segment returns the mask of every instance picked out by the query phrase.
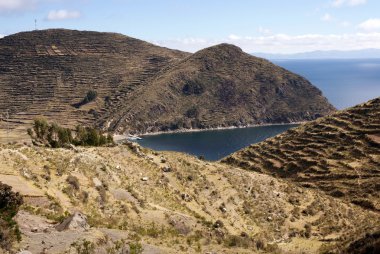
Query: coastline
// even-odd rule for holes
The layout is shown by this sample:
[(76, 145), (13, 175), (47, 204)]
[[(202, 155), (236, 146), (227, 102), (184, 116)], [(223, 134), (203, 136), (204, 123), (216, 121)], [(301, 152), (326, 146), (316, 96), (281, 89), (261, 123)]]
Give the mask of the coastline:
[[(136, 136), (143, 137), (167, 134), (184, 133), (199, 132), (216, 131), (236, 129), (241, 129), (259, 127), (272, 126), (293, 125), (298, 125), (303, 124), (309, 122), (307, 121), (302, 121), (302, 122), (281, 123), (277, 123), (255, 124), (251, 124), (243, 126), (234, 126), (224, 127), (206, 128), (202, 129), (198, 128), (194, 129), (182, 129), (166, 131), (148, 132), (147, 132), (140, 134), (136, 134)], [(117, 140), (127, 139), (129, 134), (116, 134), (118, 135), (114, 135), (114, 139)]]

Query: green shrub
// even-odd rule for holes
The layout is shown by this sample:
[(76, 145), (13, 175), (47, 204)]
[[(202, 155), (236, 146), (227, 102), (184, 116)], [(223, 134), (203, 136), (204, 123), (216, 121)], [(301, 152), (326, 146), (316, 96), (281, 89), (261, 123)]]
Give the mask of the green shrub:
[(0, 182), (0, 249), (8, 250), (12, 247), (12, 243), (16, 240), (21, 241), (21, 234), (18, 227), (17, 223), (12, 219), (17, 213), (19, 209), (23, 202), (22, 198), (19, 193), (15, 193), (12, 191), (12, 187), (7, 185)]
[(82, 100), (82, 101), (78, 103), (72, 104), (73, 107), (78, 108), (79, 108), (84, 105), (96, 99), (98, 95), (96, 91), (94, 90), (89, 90), (85, 96)]
[(49, 124), (46, 120), (42, 119), (34, 119), (33, 129), (28, 129), (27, 131), (31, 138), (36, 141), (47, 145), (53, 148), (57, 148), (64, 147), (71, 144), (82, 146), (101, 146), (114, 143), (113, 138), (111, 134), (105, 135), (95, 128), (78, 126), (76, 128), (74, 138), (71, 129), (62, 127), (55, 123)]

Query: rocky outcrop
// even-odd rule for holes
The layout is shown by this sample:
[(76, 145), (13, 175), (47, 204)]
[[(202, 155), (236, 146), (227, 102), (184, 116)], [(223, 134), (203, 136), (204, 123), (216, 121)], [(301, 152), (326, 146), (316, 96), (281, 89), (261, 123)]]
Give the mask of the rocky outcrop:
[(63, 221), (63, 222), (56, 226), (56, 230), (58, 231), (71, 230), (75, 230), (84, 231), (89, 229), (90, 227), (88, 223), (87, 222), (87, 217), (83, 214), (79, 212), (76, 212), (74, 213)]

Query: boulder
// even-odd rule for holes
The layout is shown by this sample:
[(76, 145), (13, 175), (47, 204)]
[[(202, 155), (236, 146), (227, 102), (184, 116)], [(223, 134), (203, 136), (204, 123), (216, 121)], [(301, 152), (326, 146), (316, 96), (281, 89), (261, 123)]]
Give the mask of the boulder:
[(58, 231), (71, 230), (76, 230), (85, 231), (89, 229), (90, 227), (88, 223), (87, 222), (87, 217), (83, 214), (79, 212), (76, 212), (70, 216), (63, 221), (63, 222), (56, 226), (56, 230)]

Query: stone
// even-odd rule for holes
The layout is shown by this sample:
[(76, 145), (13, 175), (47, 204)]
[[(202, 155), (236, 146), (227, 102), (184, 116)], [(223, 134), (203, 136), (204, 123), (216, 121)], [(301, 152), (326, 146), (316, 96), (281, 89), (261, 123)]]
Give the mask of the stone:
[(144, 181), (148, 181), (150, 179), (147, 177), (142, 177), (141, 180)]
[(172, 171), (171, 167), (167, 166), (168, 167), (164, 167), (163, 166), (162, 171), (167, 173), (168, 172), (172, 172)]
[(93, 177), (93, 182), (95, 187), (99, 187), (103, 186), (102, 182), (96, 177), (94, 179)]
[(63, 222), (56, 226), (56, 230), (58, 231), (73, 230), (85, 231), (89, 229), (90, 227), (88, 223), (87, 222), (87, 217), (83, 214), (80, 212), (76, 212), (70, 216), (63, 221)]
[(191, 202), (192, 201), (192, 197), (188, 194), (187, 193), (183, 193), (182, 192), (181, 197), (185, 202)]

